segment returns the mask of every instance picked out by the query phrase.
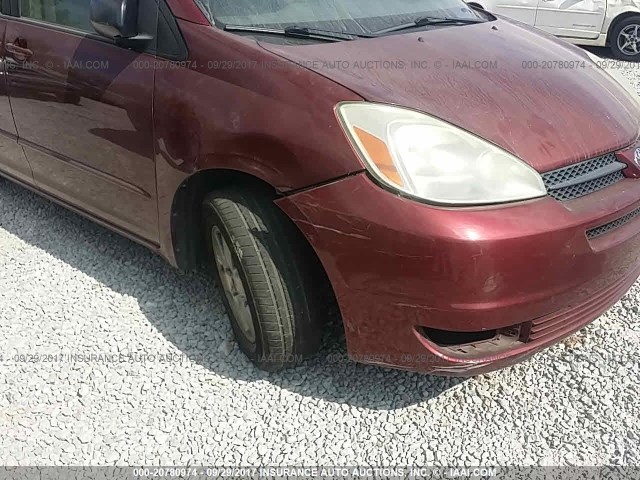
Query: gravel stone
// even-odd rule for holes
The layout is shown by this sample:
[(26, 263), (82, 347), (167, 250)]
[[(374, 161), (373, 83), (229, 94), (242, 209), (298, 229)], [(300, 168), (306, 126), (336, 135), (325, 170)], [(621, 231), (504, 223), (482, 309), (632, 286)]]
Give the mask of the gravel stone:
[[(327, 465), (338, 463), (357, 465), (432, 463), (439, 465), (512, 464), (558, 465), (637, 464), (640, 457), (640, 364), (639, 283), (607, 313), (572, 338), (514, 367), (467, 380), (434, 377), (334, 360), (345, 353), (339, 341), (328, 341), (322, 353), (296, 369), (272, 376), (255, 369), (234, 345), (220, 294), (205, 275), (179, 272), (149, 251), (11, 183), (0, 180), (0, 449), (4, 465), (222, 464)], [(622, 72), (640, 90), (640, 69), (622, 64)], [(20, 355), (40, 355), (32, 361), (21, 360)], [(608, 57), (607, 50), (592, 49), (598, 55)]]

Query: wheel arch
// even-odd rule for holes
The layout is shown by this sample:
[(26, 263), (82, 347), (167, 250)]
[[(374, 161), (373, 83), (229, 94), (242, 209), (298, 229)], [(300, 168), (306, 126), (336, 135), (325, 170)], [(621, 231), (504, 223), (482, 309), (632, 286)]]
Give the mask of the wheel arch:
[(284, 197), (276, 188), (264, 180), (255, 176), (241, 171), (228, 169), (206, 169), (193, 174), (184, 180), (174, 195), (171, 214), (171, 234), (176, 266), (182, 270), (192, 270), (198, 268), (205, 259), (204, 233), (201, 219), (203, 201), (207, 194), (219, 187), (233, 185), (237, 185), (260, 192), (264, 195), (271, 197), (276, 205), (295, 227), (301, 241), (308, 247), (309, 254), (313, 255), (319, 267), (319, 273), (322, 277), (317, 280), (325, 284), (330, 301), (335, 301), (335, 291), (324, 266), (312, 244), (306, 236), (284, 210), (277, 206), (277, 200)]
[[(284, 197), (272, 185), (257, 177), (240, 171), (225, 169), (209, 169), (195, 173), (183, 181), (174, 196), (171, 215), (171, 231), (173, 248), (177, 267), (182, 270), (191, 270), (199, 268), (206, 259), (204, 240), (204, 232), (202, 222), (202, 206), (205, 196), (217, 187), (233, 185), (241, 185), (245, 188), (253, 189), (271, 197), (277, 205), (277, 200)], [(317, 287), (324, 286), (322, 290), (328, 305), (327, 325), (342, 325), (341, 318), (334, 287), (321, 260), (311, 242), (284, 210), (277, 206), (289, 220), (295, 228), (301, 242), (305, 243), (309, 255), (313, 255), (317, 268)]]
[(265, 181), (253, 175), (241, 171), (222, 168), (212, 168), (198, 171), (185, 179), (177, 189), (173, 197), (171, 209), (171, 233), (172, 245), (176, 266), (183, 271), (198, 268), (204, 258), (204, 247), (202, 243), (203, 235), (201, 222), (202, 214), (202, 203), (206, 195), (213, 190), (219, 187), (237, 184), (252, 188), (258, 188), (267, 193), (275, 199), (278, 195), (275, 188)]
[(615, 27), (622, 21), (628, 18), (636, 16), (640, 17), (640, 10), (636, 9), (630, 5), (626, 7), (622, 7), (626, 9), (625, 10), (618, 12), (614, 18), (611, 21), (607, 29), (606, 45), (610, 46), (611, 35)]

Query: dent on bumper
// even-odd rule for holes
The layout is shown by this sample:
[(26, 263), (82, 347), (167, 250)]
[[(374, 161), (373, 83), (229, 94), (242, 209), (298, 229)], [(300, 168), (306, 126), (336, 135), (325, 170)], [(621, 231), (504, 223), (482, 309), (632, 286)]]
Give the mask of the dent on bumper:
[[(597, 238), (588, 241), (585, 231), (621, 217), (640, 206), (640, 182), (630, 179), (582, 198), (563, 203), (547, 198), (505, 206), (465, 208), (438, 208), (403, 198), (377, 187), (364, 173), (279, 200), (278, 204), (302, 230), (320, 257), (335, 291), (345, 325), (349, 355), (358, 361), (444, 374), (474, 374), (516, 362), (574, 332), (597, 317), (620, 298), (637, 277), (640, 257), (640, 218)], [(561, 326), (543, 338), (514, 343), (505, 349), (498, 348), (483, 355), (472, 357), (439, 347), (419, 333), (421, 327), (464, 332), (501, 329), (552, 318)]]

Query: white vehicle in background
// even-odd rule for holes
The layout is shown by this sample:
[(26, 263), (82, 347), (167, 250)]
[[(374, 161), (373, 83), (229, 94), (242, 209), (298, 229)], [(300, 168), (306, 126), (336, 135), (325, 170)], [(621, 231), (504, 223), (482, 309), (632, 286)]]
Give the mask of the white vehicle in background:
[(467, 4), (520, 21), (550, 33), (574, 44), (590, 46), (610, 46), (615, 57), (625, 60), (640, 61), (640, 0), (470, 0)]

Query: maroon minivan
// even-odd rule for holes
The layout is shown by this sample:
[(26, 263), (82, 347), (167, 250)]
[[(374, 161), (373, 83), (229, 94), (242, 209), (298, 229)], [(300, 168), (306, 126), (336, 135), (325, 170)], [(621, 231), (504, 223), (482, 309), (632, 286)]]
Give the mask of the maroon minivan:
[(219, 281), (238, 345), (261, 369), (276, 370), (294, 364), (317, 349), (331, 312), (340, 312), (350, 356), (353, 360), (440, 374), (469, 375), (511, 364), (577, 331), (616, 302), (640, 275), (640, 105), (633, 90), (579, 49), (533, 29), (450, 0), (3, 0), (0, 21), (0, 173), (147, 246), (183, 270), (205, 265)]

